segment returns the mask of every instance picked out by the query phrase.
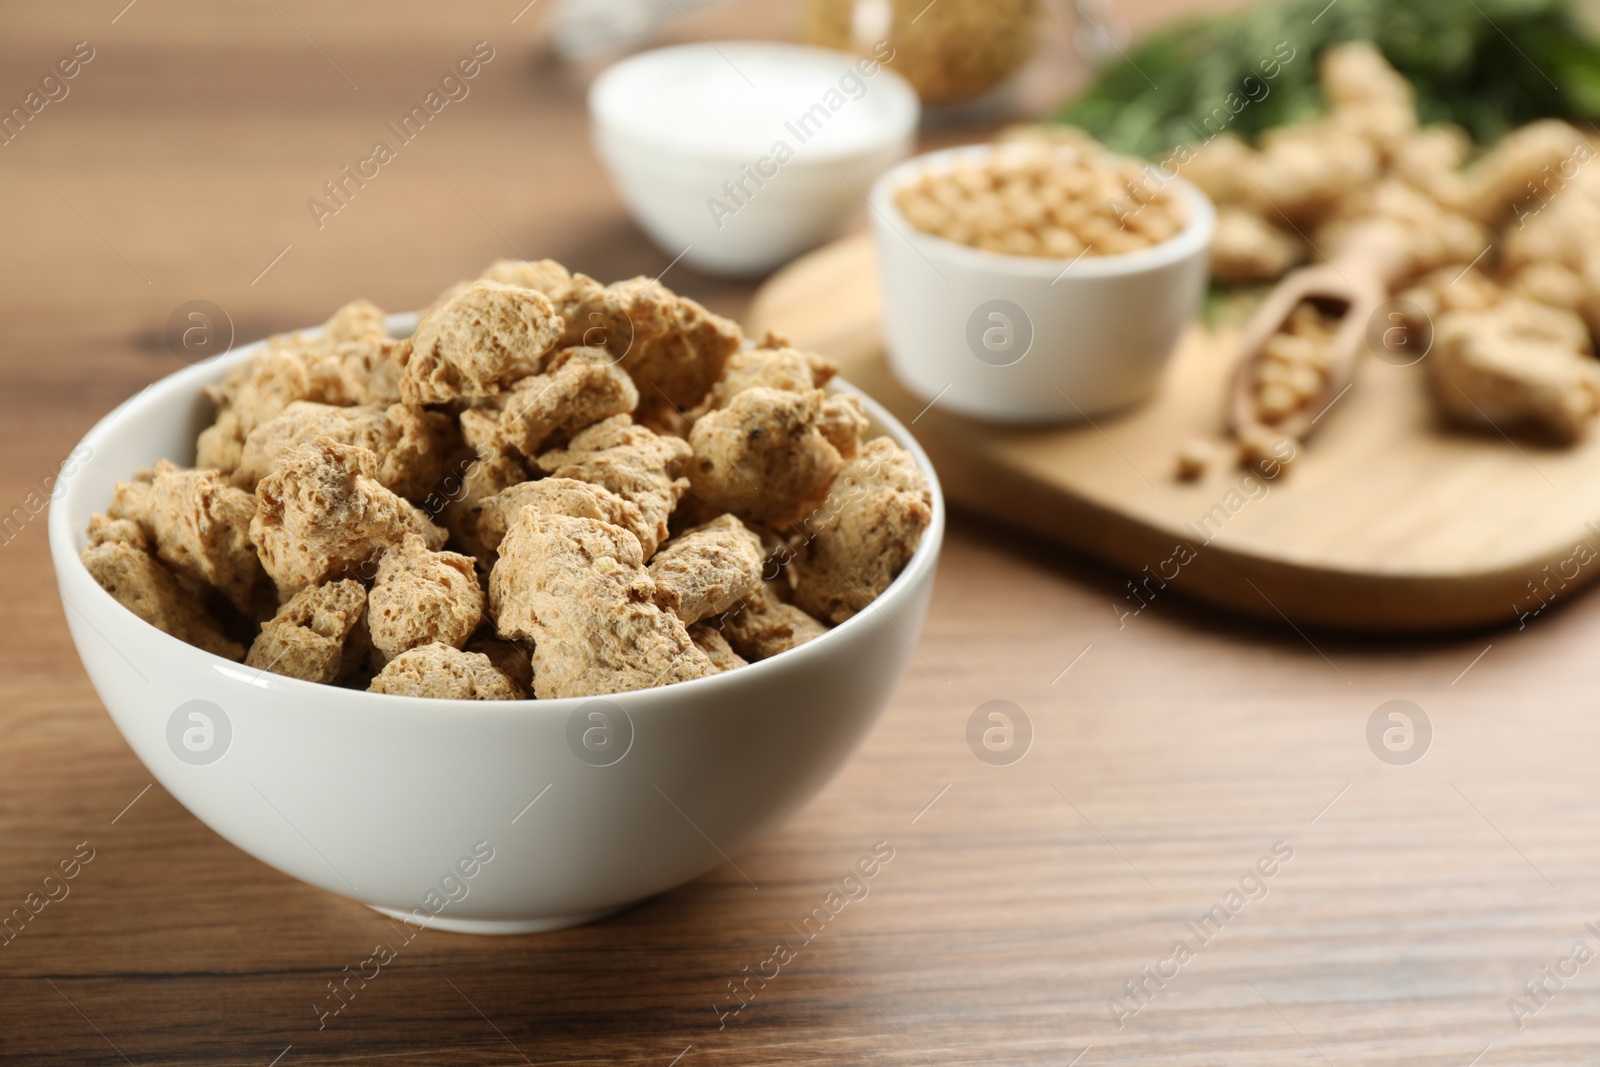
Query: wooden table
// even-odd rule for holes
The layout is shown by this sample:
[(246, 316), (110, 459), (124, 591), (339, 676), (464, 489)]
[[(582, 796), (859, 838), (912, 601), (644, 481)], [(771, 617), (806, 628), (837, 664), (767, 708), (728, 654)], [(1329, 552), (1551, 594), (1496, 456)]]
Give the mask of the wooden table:
[[(1594, 663), (1600, 599), (1462, 640), (1379, 644), (1240, 623), (1184, 602), (1178, 586), (1119, 627), (1122, 580), (970, 520), (955, 520), (920, 653), (862, 753), (810, 806), (736, 861), (759, 889), (729, 867), (601, 924), (548, 935), (489, 940), (427, 931), (320, 1032), (312, 1002), (393, 931), (379, 915), (270, 871), (209, 832), (150, 780), (108, 721), (75, 658), (52, 587), (42, 517), (0, 536), (0, 912), (22, 905), (56, 863), (94, 849), (65, 899), (47, 905), (0, 953), (0, 1059), (21, 1064), (612, 1063), (689, 1067), (778, 1063), (999, 1064), (1500, 1064), (1584, 1062), (1600, 1038), (1600, 859)], [(628, 223), (586, 143), (581, 74), (560, 70), (535, 45), (546, 1), (513, 23), (523, 0), (453, 12), (384, 6), (98, 0), (86, 5), (9, 5), (0, 15), (0, 102), (13, 102), (85, 38), (96, 57), (14, 142), (0, 149), (1, 514), (22, 502), (96, 418), (149, 381), (180, 367), (163, 338), (172, 308), (196, 298), (221, 304), (243, 340), (314, 321), (356, 295), (408, 309), (495, 256), (548, 255), (608, 280), (668, 265)], [(318, 231), (304, 203), (479, 39), (497, 52), (470, 92)], [(729, 982), (767, 957), (861, 853), (884, 840), (893, 863), (737, 1015), (720, 1020)], [(1390, 699), (1415, 701), (1433, 725), (1427, 757), (1408, 766), (1381, 762), (1367, 744), (1368, 717)], [(1032, 723), (1032, 748), (1006, 767), (980, 761), (966, 743), (968, 719), (989, 700), (1014, 701)], [(775, 34), (789, 15), (753, 3), (689, 16), (710, 36)], [(752, 289), (677, 268), (666, 280), (728, 314), (740, 314)], [(1165, 12), (1127, 11), (1137, 25)]]

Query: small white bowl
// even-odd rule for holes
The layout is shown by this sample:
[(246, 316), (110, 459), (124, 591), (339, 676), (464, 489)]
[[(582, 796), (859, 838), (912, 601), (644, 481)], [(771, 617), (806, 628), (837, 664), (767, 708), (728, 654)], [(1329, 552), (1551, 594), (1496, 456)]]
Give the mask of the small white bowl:
[[(162, 379), (106, 416), (78, 445), (79, 466), (58, 481), (49, 514), (49, 540), (69, 627), (85, 668), (117, 727), (150, 773), (196, 817), (238, 847), (283, 873), (386, 912), (439, 928), (474, 933), (513, 933), (560, 928), (597, 918), (717, 868), (823, 788), (872, 727), (911, 655), (927, 609), (942, 537), (945, 509), (932, 466), (911, 435), (877, 404), (861, 398), (877, 429), (911, 452), (930, 482), (934, 518), (906, 569), (869, 609), (801, 647), (724, 675), (597, 699), (489, 702), (410, 698), (342, 689), (258, 671), (189, 646), (139, 619), (101, 589), (80, 562), (87, 521), (110, 502), (114, 483), (165, 457), (187, 462), (210, 407), (200, 390), (260, 348), (259, 342)], [(620, 758), (606, 765), (582, 739), (597, 726), (617, 743), (632, 735)], [(412, 315), (391, 317), (390, 329), (401, 336), (416, 324)]]
[(1154, 390), (1184, 327), (1196, 316), (1207, 285), (1209, 248), (1215, 225), (1215, 208), (1195, 186), (1168, 174), (1161, 181), (1175, 192), (1188, 214), (1184, 229), (1166, 242), (1131, 253), (1065, 260), (1007, 255), (978, 249), (920, 231), (901, 215), (894, 194), (916, 176), (963, 163), (983, 164), (996, 146), (979, 145), (934, 152), (906, 161), (882, 176), (872, 190), (873, 224), (883, 293), (885, 342), (891, 367), (903, 384), (920, 398), (966, 415), (1010, 424), (1081, 420), (1146, 399)]
[(590, 87), (589, 102), (594, 142), (634, 219), (665, 253), (709, 273), (736, 275), (762, 274), (829, 238), (863, 198), (872, 180), (911, 151), (920, 110), (915, 92), (904, 78), (871, 59), (814, 47), (764, 42), (710, 42), (659, 49), (634, 56), (605, 70)]

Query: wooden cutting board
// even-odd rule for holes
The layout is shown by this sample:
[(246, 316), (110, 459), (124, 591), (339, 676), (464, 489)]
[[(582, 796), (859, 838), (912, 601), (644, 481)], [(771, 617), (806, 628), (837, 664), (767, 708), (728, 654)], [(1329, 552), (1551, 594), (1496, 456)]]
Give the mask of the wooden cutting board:
[(960, 505), (1100, 559), (1126, 572), (1130, 582), (1110, 609), (1120, 615), (1177, 592), (1268, 619), (1365, 631), (1413, 632), (1524, 624), (1600, 575), (1600, 434), (1574, 448), (1556, 448), (1502, 435), (1458, 430), (1438, 423), (1426, 393), (1425, 362), (1405, 368), (1366, 359), (1353, 388), (1327, 412), (1289, 474), (1271, 482), (1220, 462), (1198, 483), (1181, 483), (1172, 476), (1178, 448), (1196, 435), (1220, 440), (1223, 393), (1237, 339), (1236, 331), (1195, 326), (1184, 337), (1159, 395), (1135, 411), (1072, 426), (1014, 429), (978, 423), (912, 396), (893, 378), (881, 351), (878, 280), (869, 234), (832, 244), (790, 265), (763, 286), (750, 315), (753, 334), (768, 329), (842, 362), (844, 375), (906, 421), (934, 459), (949, 498)]

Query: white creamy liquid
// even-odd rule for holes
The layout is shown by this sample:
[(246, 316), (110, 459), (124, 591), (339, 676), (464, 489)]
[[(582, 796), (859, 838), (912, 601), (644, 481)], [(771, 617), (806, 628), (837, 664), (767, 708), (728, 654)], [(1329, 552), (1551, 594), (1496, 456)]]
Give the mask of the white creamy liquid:
[[(616, 90), (612, 105), (626, 100), (626, 124), (639, 136), (693, 152), (752, 158), (766, 152), (779, 140), (809, 155), (851, 152), (882, 142), (885, 125), (894, 121), (890, 108), (873, 86), (883, 73), (873, 60), (860, 60), (844, 53), (752, 48), (746, 44), (694, 55), (662, 56), (663, 61), (632, 73)], [(874, 71), (873, 77), (862, 74), (861, 64)]]

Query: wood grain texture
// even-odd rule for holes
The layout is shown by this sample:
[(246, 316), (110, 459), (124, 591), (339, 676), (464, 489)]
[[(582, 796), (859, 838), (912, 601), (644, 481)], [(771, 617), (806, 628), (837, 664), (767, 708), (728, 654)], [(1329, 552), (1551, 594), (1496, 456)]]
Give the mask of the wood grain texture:
[(1568, 449), (1441, 425), (1430, 398), (1425, 365), (1396, 366), (1364, 357), (1354, 387), (1325, 408), (1314, 437), (1300, 449), (1290, 475), (1270, 481), (1220, 461), (1200, 480), (1182, 483), (1174, 475), (1175, 458), (1189, 439), (1224, 440), (1222, 428), (1241, 341), (1240, 329), (1194, 327), (1184, 336), (1157, 397), (1133, 410), (1060, 427), (1015, 429), (970, 420), (910, 393), (895, 379), (882, 352), (877, 269), (870, 235), (855, 235), (811, 254), (776, 274), (755, 298), (750, 323), (842, 360), (844, 374), (915, 426), (955, 502), (1114, 564), (1130, 577), (1130, 611), (1170, 582), (1194, 596), (1266, 619), (1375, 632), (1432, 631), (1504, 624), (1578, 592), (1600, 573), (1600, 436)]
[[(96, 858), (0, 952), (0, 1062), (19, 1065), (520, 1064), (899, 1064), (913, 1067), (1079, 1064), (1439, 1065), (1488, 1067), (1586, 1062), (1600, 1038), (1600, 973), (1589, 963), (1518, 1031), (1505, 1003), (1600, 921), (1599, 781), (1589, 763), (1600, 742), (1592, 666), (1600, 603), (1585, 600), (1510, 628), (1457, 640), (1372, 643), (1245, 622), (1186, 601), (1180, 582), (1119, 628), (1120, 578), (970, 517), (953, 524), (920, 653), (864, 750), (812, 804), (736, 861), (758, 890), (729, 867), (606, 922), (556, 934), (498, 940), (423, 932), (321, 1031), (311, 1005), (395, 931), (381, 916), (275, 873), (215, 837), (150, 780), (101, 709), (69, 644), (38, 518), (0, 539), (0, 913), (18, 906), (83, 841)], [(0, 513), (22, 503), (94, 420), (148, 382), (181, 366), (161, 338), (172, 308), (200, 297), (225, 306), (243, 339), (317, 320), (354, 295), (404, 309), (500, 254), (550, 255), (606, 279), (667, 266), (629, 225), (586, 144), (580, 81), (539, 60), (522, 0), (447, 12), (439, 5), (217, 5), (147, 0), (102, 3), (0, 6), (0, 101), (16, 100), (72, 42), (90, 37), (99, 51), (66, 100), (0, 155), (0, 399)], [(470, 96), (319, 232), (303, 201), (467, 46), (485, 37), (501, 50)], [(1295, 857), (1119, 1030), (1106, 1001), (1151, 966), (1280, 839)], [(896, 857), (745, 1009), (718, 1028), (728, 983), (769, 956), (866, 848), (887, 840)], [(1410, 767), (1381, 764), (1364, 740), (1371, 711), (1394, 697), (1421, 704), (1435, 728), (1428, 756)], [(974, 709), (997, 698), (1016, 702), (1032, 722), (1032, 747), (1010, 767), (980, 763), (965, 740)], [(711, 37), (782, 33), (786, 12), (755, 3), (690, 14)], [(730, 314), (743, 314), (751, 290), (679, 269), (666, 281)], [(352, 91), (317, 48), (360, 85)]]

